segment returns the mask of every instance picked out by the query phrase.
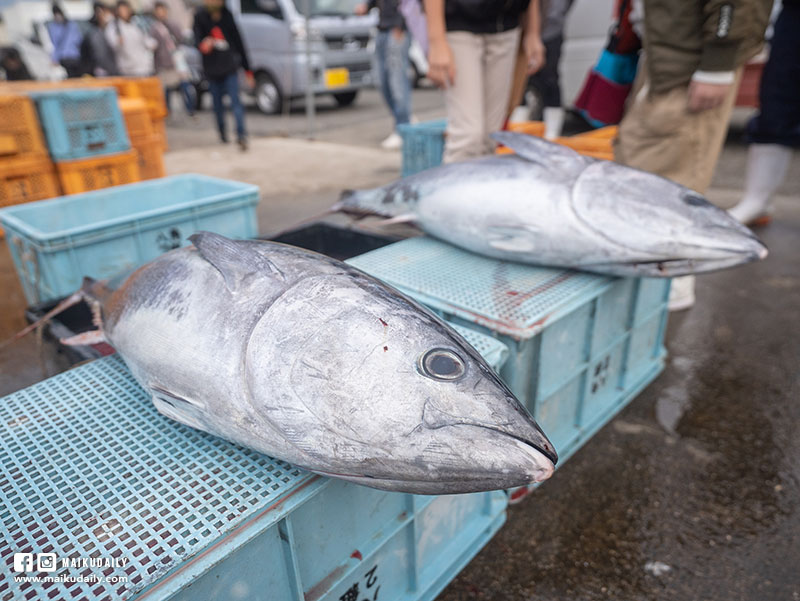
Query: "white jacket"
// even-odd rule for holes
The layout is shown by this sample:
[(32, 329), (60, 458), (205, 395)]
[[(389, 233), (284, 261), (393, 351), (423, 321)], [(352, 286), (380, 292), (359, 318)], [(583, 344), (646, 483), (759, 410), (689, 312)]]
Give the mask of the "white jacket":
[(105, 26), (105, 34), (110, 46), (115, 53), (118, 67), (121, 74), (125, 76), (148, 76), (154, 73), (153, 51), (156, 46), (156, 41), (146, 35), (144, 31), (132, 21), (126, 22), (120, 19), (115, 19)]

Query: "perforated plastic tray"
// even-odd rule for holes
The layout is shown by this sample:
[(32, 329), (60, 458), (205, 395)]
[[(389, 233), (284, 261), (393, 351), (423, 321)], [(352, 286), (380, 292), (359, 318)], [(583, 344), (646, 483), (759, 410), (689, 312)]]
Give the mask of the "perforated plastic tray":
[[(268, 507), (314, 475), (268, 457), (182, 425), (161, 416), (117, 355), (90, 363), (3, 398), (0, 406), (0, 531), (4, 543), (0, 549), (0, 600), (128, 598), (238, 526), (255, 512)], [(59, 558), (106, 557), (127, 560), (125, 567), (102, 570), (104, 576), (129, 578), (125, 583), (14, 582), (12, 554), (25, 552), (54, 552)], [(96, 568), (63, 569), (60, 565), (54, 576), (96, 576)]]
[[(162, 417), (117, 355), (90, 362), (0, 400), (0, 601), (52, 599), (128, 599), (145, 592), (160, 600), (180, 591), (188, 597), (204, 599), (220, 586), (218, 578), (230, 576), (232, 591), (262, 576), (242, 576), (242, 565), (224, 563), (233, 552), (252, 553), (250, 542), (260, 535), (263, 545), (286, 526), (289, 515), (302, 505), (335, 533), (344, 555), (320, 552), (318, 534), (305, 532), (297, 522), (286, 553), (301, 574), (306, 574), (305, 583), (272, 565), (269, 569), (278, 573), (275, 585), (294, 591), (288, 598), (302, 598), (305, 592), (325, 601), (338, 599), (339, 591), (362, 566), (350, 556), (353, 548), (364, 548), (364, 561), (391, 555), (399, 541), (409, 539), (398, 527), (416, 528), (416, 520), (429, 520), (432, 532), (455, 527), (463, 543), (455, 550), (452, 539), (438, 541), (448, 552), (427, 570), (433, 580), (413, 594), (401, 594), (406, 585), (382, 594), (388, 599), (416, 599), (427, 591), (442, 588), (504, 522), (504, 494), (488, 493), (476, 496), (412, 499), (413, 495), (361, 491), (358, 485), (338, 483), (329, 495), (342, 497), (340, 506), (322, 509), (305, 505), (332, 482), (284, 463)], [(56, 553), (60, 566), (52, 574), (13, 572), (15, 553)], [(496, 370), (509, 353), (500, 341), (462, 328), (464, 334)], [(124, 566), (103, 568), (61, 566), (64, 558), (108, 558), (124, 562)], [(22, 582), (18, 577), (47, 575), (57, 578), (126, 578), (127, 582)], [(382, 578), (408, 579), (408, 566), (382, 561)], [(462, 507), (458, 519), (430, 520), (428, 507)], [(342, 519), (358, 520), (360, 537), (337, 526)], [(389, 506), (399, 505), (401, 518), (384, 515)], [(360, 504), (354, 515), (345, 515), (358, 498)], [(406, 553), (423, 552), (416, 541)], [(307, 571), (322, 573), (321, 579), (307, 575)], [(406, 505), (417, 508), (409, 514)]]
[(517, 339), (529, 338), (540, 332), (546, 321), (552, 321), (570, 312), (586, 301), (587, 295), (597, 294), (611, 283), (612, 279), (592, 274), (562, 269), (538, 267), (499, 261), (469, 252), (429, 237), (416, 237), (352, 258), (349, 263), (407, 292), (425, 304), (486, 327), (492, 331), (509, 335)]

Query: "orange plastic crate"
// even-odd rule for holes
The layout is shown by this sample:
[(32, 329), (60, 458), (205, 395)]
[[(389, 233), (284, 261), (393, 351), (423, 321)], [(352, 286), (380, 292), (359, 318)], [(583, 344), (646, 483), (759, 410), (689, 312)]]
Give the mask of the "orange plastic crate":
[(47, 154), (40, 155), (24, 155), (17, 157), (8, 157), (0, 158), (0, 207), (7, 206), (59, 196), (60, 190), (53, 163)]
[(85, 159), (59, 162), (55, 164), (62, 190), (64, 194), (73, 194), (135, 182), (140, 180), (140, 176), (138, 164), (138, 155), (134, 149), (123, 153), (108, 155), (102, 155)]
[(153, 121), (153, 128), (155, 133), (159, 138), (161, 140), (162, 150), (165, 153), (168, 149), (168, 142), (166, 126), (164, 119), (157, 119)]
[(164, 119), (168, 113), (167, 108), (163, 85), (158, 77), (149, 77), (145, 78), (130, 78), (124, 79), (121, 85), (118, 89), (123, 97), (138, 98), (142, 98), (147, 102), (150, 115), (152, 119)]
[(32, 154), (37, 155), (47, 154), (47, 151), (35, 108), (32, 101), (24, 96), (0, 96), (0, 156)]
[(132, 139), (132, 145), (137, 153), (140, 178), (144, 180), (160, 178), (165, 176), (165, 171), (163, 157), (162, 143), (160, 137), (152, 135), (148, 138), (136, 139)]
[[(573, 136), (555, 138), (554, 142), (569, 147), (586, 156), (607, 160), (613, 160), (613, 152), (612, 143), (617, 131), (617, 126), (610, 126)], [(544, 133), (544, 126), (542, 122), (533, 121), (522, 123), (510, 124), (509, 129), (516, 132), (541, 137)], [(509, 154), (514, 151), (506, 147), (499, 147), (496, 152), (500, 154)]]
[(146, 102), (142, 99), (138, 98), (119, 98), (118, 103), (124, 119), (128, 135), (131, 140), (135, 139), (152, 137), (154, 134), (153, 124), (149, 114)]

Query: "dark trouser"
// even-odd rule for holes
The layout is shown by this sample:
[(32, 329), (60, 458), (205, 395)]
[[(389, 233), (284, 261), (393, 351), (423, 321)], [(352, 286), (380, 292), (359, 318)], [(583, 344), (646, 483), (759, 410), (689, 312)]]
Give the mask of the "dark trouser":
[(770, 46), (770, 55), (763, 71), (760, 87), (760, 111), (748, 124), (746, 135), (748, 142), (767, 144), (779, 144), (796, 148), (800, 146), (800, 33), (800, 2), (784, 2), (781, 12), (774, 26), (774, 33)]
[(84, 75), (84, 67), (80, 60), (81, 59), (67, 59), (65, 58), (60, 61), (61, 66), (66, 70), (68, 78), (76, 78), (80, 77)]
[(193, 115), (195, 110), (194, 101), (194, 97), (191, 91), (191, 84), (187, 81), (183, 81), (175, 88), (165, 87), (164, 91), (165, 93), (165, 100), (168, 111), (170, 109), (170, 103), (171, 93), (177, 89), (179, 91), (185, 105), (186, 111), (189, 115)]
[(528, 83), (528, 89), (537, 92), (540, 97), (542, 107), (561, 107), (561, 95), (559, 79), (559, 64), (563, 37), (559, 35), (551, 39), (544, 41), (546, 56), (545, 65), (536, 73), (530, 76)]
[(217, 122), (218, 129), (220, 136), (223, 140), (227, 139), (225, 120), (225, 113), (224, 98), (226, 95), (230, 98), (231, 107), (236, 123), (237, 137), (241, 139), (247, 136), (244, 119), (244, 110), (239, 95), (239, 85), (237, 72), (232, 73), (219, 79), (209, 79), (209, 90), (212, 96), (213, 102), (213, 107)]

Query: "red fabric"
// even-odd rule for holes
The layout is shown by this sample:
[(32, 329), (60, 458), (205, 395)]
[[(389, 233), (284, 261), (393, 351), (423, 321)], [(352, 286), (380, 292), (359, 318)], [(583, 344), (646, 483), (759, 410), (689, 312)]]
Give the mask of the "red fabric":
[(210, 37), (211, 37), (216, 40), (225, 40), (225, 37), (220, 27), (219, 26), (215, 26), (211, 29), (210, 33)]
[(623, 116), (625, 101), (632, 87), (632, 84), (623, 85), (609, 80), (592, 70), (588, 75), (581, 92), (574, 104), (577, 109), (585, 111), (588, 117), (607, 124), (615, 124), (620, 122)]

